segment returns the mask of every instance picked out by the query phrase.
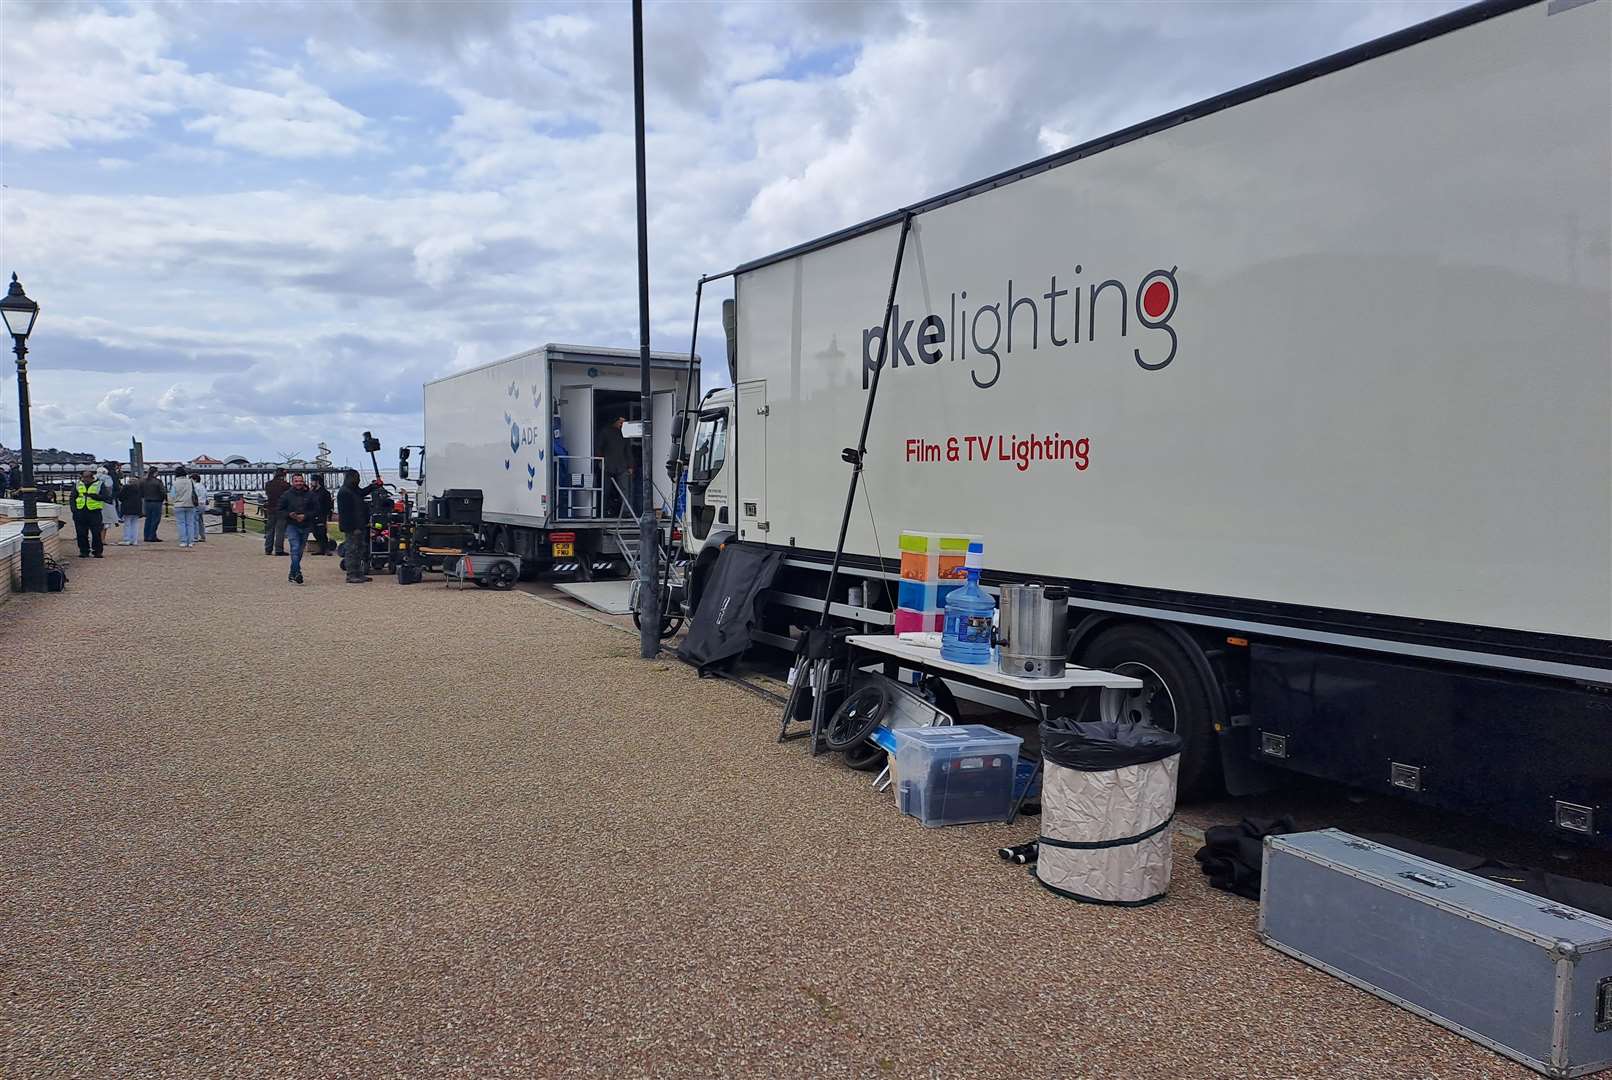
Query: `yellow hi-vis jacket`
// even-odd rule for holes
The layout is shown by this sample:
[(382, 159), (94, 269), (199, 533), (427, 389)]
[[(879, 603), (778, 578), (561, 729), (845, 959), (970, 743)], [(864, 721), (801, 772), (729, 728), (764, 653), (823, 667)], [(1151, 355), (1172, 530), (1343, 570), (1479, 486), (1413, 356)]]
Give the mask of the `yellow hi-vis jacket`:
[(75, 509), (82, 510), (101, 510), (103, 503), (99, 497), (100, 487), (99, 480), (96, 483), (88, 486), (81, 482), (76, 483), (76, 495), (74, 505)]

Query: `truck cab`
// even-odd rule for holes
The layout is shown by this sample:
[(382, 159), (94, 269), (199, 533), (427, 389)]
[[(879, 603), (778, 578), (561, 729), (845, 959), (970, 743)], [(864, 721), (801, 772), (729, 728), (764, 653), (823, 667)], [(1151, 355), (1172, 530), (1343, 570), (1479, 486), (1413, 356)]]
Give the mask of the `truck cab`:
[(728, 387), (711, 391), (702, 399), (696, 412), (688, 419), (693, 425), (686, 476), (687, 498), (682, 532), (684, 549), (694, 567), (709, 566), (723, 543), (737, 536), (735, 515), (738, 471), (733, 415), (734, 390)]

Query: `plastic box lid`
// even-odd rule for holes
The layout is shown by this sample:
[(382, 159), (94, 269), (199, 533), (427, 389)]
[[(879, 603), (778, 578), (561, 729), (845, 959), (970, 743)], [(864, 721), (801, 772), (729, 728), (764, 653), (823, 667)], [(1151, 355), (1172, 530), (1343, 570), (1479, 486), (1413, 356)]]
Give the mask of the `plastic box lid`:
[(939, 727), (913, 728), (901, 728), (894, 731), (898, 753), (914, 753), (925, 757), (948, 756), (965, 756), (1007, 753), (1017, 755), (1023, 739), (980, 724), (970, 724)]

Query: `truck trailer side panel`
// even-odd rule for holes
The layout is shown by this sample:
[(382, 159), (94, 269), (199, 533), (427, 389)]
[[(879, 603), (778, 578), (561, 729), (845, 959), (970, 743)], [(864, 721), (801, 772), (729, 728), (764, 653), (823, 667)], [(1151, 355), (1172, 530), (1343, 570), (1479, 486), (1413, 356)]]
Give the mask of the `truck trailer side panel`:
[[(868, 493), (879, 535), (861, 509), (852, 517), (847, 551), (889, 558), (899, 529), (968, 529), (988, 534), (987, 565), (995, 570), (1572, 638), (1604, 651), (1612, 633), (1612, 203), (1608, 190), (1612, 140), (1612, 3), (1557, 10), (1544, 3), (1520, 8), (919, 214), (907, 248), (867, 460)], [(820, 551), (833, 548), (848, 474), (838, 450), (855, 442), (897, 239), (894, 225), (743, 270), (737, 275), (739, 379), (766, 381), (767, 533), (744, 538)]]
[[(558, 415), (569, 468), (588, 475), (596, 452), (599, 429), (609, 419), (604, 412), (624, 412), (637, 406), (640, 387), (636, 353), (550, 345), (429, 383), (424, 388), (426, 462), (425, 489), (432, 496), (451, 488), (481, 489), (485, 521), (528, 528), (589, 526), (590, 522), (571, 518), (599, 517), (598, 496), (566, 491), (564, 500), (556, 500), (552, 429)], [(671, 420), (683, 403), (687, 358), (660, 352), (652, 356), (653, 409), (652, 460), (663, 463), (672, 449)], [(659, 503), (670, 506), (675, 493), (662, 468), (653, 473)]]
[(481, 489), (484, 519), (541, 527), (551, 506), (549, 446), (552, 405), (548, 383), (547, 351), (538, 349), (427, 384), (424, 389), (425, 484), (429, 495), (455, 488)]

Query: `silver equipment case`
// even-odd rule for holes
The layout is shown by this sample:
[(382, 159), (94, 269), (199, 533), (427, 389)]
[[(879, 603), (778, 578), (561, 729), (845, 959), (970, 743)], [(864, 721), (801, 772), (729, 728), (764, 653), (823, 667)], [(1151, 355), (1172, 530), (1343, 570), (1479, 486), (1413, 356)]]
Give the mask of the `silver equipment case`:
[(1258, 934), (1265, 943), (1550, 1076), (1579, 1077), (1612, 1066), (1612, 921), (1331, 829), (1266, 838)]

